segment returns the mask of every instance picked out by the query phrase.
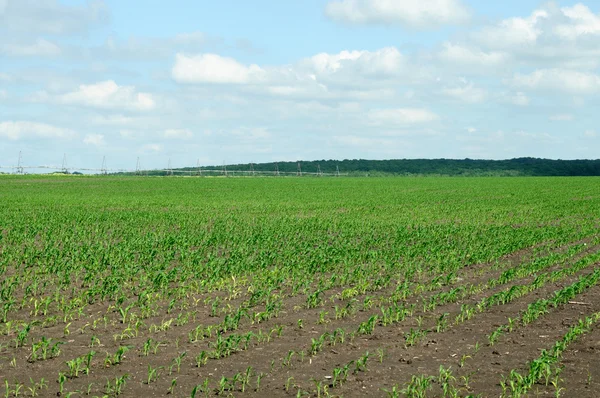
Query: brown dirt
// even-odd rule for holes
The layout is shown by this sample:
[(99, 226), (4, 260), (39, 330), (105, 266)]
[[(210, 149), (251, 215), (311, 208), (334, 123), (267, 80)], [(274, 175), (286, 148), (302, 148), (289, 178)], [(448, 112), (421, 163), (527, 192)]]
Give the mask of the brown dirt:
[[(333, 369), (354, 361), (345, 384), (327, 389), (331, 395), (347, 397), (383, 396), (396, 385), (401, 389), (413, 375), (437, 375), (440, 365), (452, 368), (462, 395), (477, 394), (488, 398), (501, 395), (499, 381), (513, 369), (523, 371), (527, 369), (527, 362), (537, 357), (541, 349), (550, 348), (579, 318), (600, 310), (600, 287), (594, 286), (576, 298), (586, 305), (568, 304), (552, 310), (533, 323), (504, 334), (494, 346), (489, 346), (487, 336), (500, 325), (515, 317), (535, 299), (552, 296), (553, 292), (591, 272), (597, 264), (554, 283), (550, 283), (507, 304), (494, 306), (466, 321), (454, 324), (454, 319), (463, 304), (475, 304), (482, 298), (514, 285), (525, 285), (533, 280), (533, 276), (513, 280), (509, 284), (482, 290), (466, 296), (457, 302), (440, 306), (425, 313), (420, 305), (432, 295), (459, 286), (475, 286), (542, 253), (562, 253), (569, 247), (550, 247), (546, 250), (525, 249), (503, 258), (498, 265), (482, 264), (463, 269), (451, 285), (409, 296), (404, 304), (416, 303), (414, 315), (403, 321), (385, 326), (377, 325), (372, 334), (349, 336), (361, 323), (378, 314), (381, 304), (394, 290), (394, 286), (357, 295), (356, 314), (336, 320), (334, 305), (343, 306), (350, 301), (338, 298), (339, 289), (325, 292), (323, 305), (309, 309), (305, 307), (306, 297), (301, 295), (285, 297), (280, 315), (257, 324), (245, 319), (236, 333), (273, 333), (269, 341), (259, 342), (253, 340), (248, 349), (220, 359), (210, 359), (204, 367), (196, 367), (194, 358), (202, 351), (209, 351), (215, 336), (196, 343), (188, 342), (188, 333), (198, 325), (219, 324), (225, 315), (210, 317), (211, 305), (203, 303), (205, 298), (221, 295), (223, 307), (237, 308), (248, 296), (248, 291), (231, 300), (219, 292), (188, 300), (189, 308), (167, 313), (167, 303), (161, 303), (155, 315), (145, 320), (137, 336), (119, 340), (126, 325), (119, 323), (117, 311), (101, 303), (88, 306), (86, 313), (71, 321), (66, 335), (64, 322), (59, 321), (56, 326), (37, 327), (30, 333), (34, 342), (45, 336), (63, 342), (60, 357), (30, 363), (31, 344), (15, 349), (16, 330), (0, 335), (0, 381), (7, 381), (10, 389), (18, 383), (24, 383), (21, 394), (29, 395), (30, 379), (37, 383), (44, 377), (49, 387), (38, 391), (38, 396), (57, 396), (59, 389), (57, 379), (59, 372), (69, 373), (66, 361), (96, 350), (89, 375), (82, 374), (65, 382), (63, 396), (79, 390), (74, 396), (85, 396), (89, 387), (90, 396), (104, 396), (107, 384), (126, 373), (129, 377), (121, 396), (166, 396), (174, 380), (173, 396), (189, 397), (193, 387), (209, 379), (209, 397), (216, 394), (219, 379), (230, 378), (252, 366), (253, 377), (243, 393), (240, 385), (223, 395), (262, 397), (295, 396), (300, 390), (317, 397), (317, 383), (327, 387), (332, 381)], [(562, 379), (563, 396), (595, 397), (600, 388), (600, 328), (596, 327), (572, 346), (564, 353)], [(345, 341), (332, 345), (325, 343), (322, 351), (312, 356), (308, 353), (312, 340), (339, 329), (347, 331)], [(174, 320), (171, 327), (163, 331), (149, 331), (150, 324), (158, 325), (185, 312), (194, 312), (193, 319), (181, 326)], [(406, 347), (404, 335), (412, 329), (430, 329), (429, 334), (413, 346)], [(105, 364), (105, 356), (114, 354), (120, 346), (130, 346), (119, 365)], [(447, 330), (439, 333), (434, 332), (436, 321), (443, 313), (450, 313)], [(143, 345), (149, 338), (158, 343), (157, 354), (143, 355)], [(368, 351), (367, 369), (354, 372), (355, 362)], [(554, 396), (552, 388), (539, 383), (535, 392), (541, 396)], [(148, 383), (148, 367), (158, 370), (158, 378)], [(183, 352), (187, 352), (178, 371), (173, 359)], [(548, 270), (556, 270), (571, 264), (580, 257), (576, 256), (565, 264), (556, 264)], [(441, 396), (441, 391), (435, 383), (428, 396)], [(362, 308), (366, 296), (372, 297), (373, 307)], [(591, 245), (581, 255), (597, 252), (600, 248)], [(96, 336), (101, 344), (90, 348), (91, 336)], [(33, 317), (24, 311), (15, 318), (25, 320)], [(272, 330), (279, 325), (284, 326), (280, 338)], [(283, 360), (292, 349), (294, 353), (288, 365)], [(263, 374), (258, 391), (256, 379), (259, 374)], [(319, 322), (321, 312), (327, 312), (323, 323)], [(297, 325), (302, 318), (303, 328)]]

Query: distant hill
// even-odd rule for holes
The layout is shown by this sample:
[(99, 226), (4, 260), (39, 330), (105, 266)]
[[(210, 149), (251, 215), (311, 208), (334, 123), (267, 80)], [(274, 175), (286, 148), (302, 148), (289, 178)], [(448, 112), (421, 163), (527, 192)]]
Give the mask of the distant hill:
[[(447, 176), (600, 176), (600, 159), (592, 160), (558, 160), (534, 158), (527, 158), (501, 160), (451, 159), (407, 159), (373, 160), (358, 159), (302, 161), (298, 162), (278, 162), (251, 164), (233, 164), (224, 166), (227, 170), (253, 171), (273, 172), (277, 170), (282, 173), (297, 173), (299, 163), (303, 173), (317, 173), (320, 169), (322, 173), (336, 173), (338, 167), (340, 173), (357, 176), (398, 175)], [(222, 170), (223, 166), (208, 166), (200, 168), (204, 170), (215, 169)], [(195, 167), (174, 170), (194, 172), (199, 169)]]

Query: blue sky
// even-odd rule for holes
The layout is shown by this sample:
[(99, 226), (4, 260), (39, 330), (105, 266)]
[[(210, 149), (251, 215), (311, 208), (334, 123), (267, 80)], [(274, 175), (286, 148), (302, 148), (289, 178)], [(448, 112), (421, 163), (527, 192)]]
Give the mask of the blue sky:
[(264, 161), (360, 158), (476, 158), (499, 159), (526, 156), (567, 159), (600, 157), (600, 17), (600, 1), (566, 1), (382, 0), (224, 1), (0, 0), (0, 166), (16, 165), (20, 151), (26, 165), (60, 165), (65, 153), (71, 168), (98, 168), (105, 156), (108, 167), (133, 169), (139, 157), (143, 167), (181, 166)]

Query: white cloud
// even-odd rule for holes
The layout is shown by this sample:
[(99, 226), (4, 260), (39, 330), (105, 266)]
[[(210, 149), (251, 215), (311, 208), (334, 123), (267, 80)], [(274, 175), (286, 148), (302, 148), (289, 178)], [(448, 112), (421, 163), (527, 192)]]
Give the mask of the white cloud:
[(570, 7), (565, 7), (561, 9), (562, 13), (567, 17), (569, 23), (561, 23), (554, 28), (554, 32), (561, 37), (570, 40), (574, 40), (582, 36), (591, 35), (600, 35), (600, 15), (596, 15), (586, 6), (580, 3)]
[(596, 131), (592, 130), (586, 130), (584, 133), (584, 137), (587, 138), (594, 138), (598, 137), (598, 135)]
[(508, 54), (511, 60), (523, 65), (548, 68), (586, 69), (590, 71), (596, 69), (600, 64), (600, 48), (597, 43), (600, 32), (600, 14), (594, 15), (587, 6), (580, 4), (570, 7), (558, 8), (554, 2), (548, 2), (542, 7), (535, 10), (527, 17), (517, 17), (509, 18), (471, 33), (467, 36), (471, 44), (475, 43), (487, 50), (495, 51), (499, 50)]
[(181, 83), (233, 83), (240, 84), (249, 83), (263, 78), (265, 71), (256, 65), (246, 66), (229, 57), (224, 57), (214, 54), (202, 54), (189, 56), (185, 54), (177, 53), (175, 63), (172, 69), (172, 75), (175, 80)]
[(405, 125), (430, 122), (439, 119), (438, 115), (426, 109), (416, 108), (398, 108), (394, 109), (375, 109), (368, 112), (368, 118), (371, 123), (375, 125)]
[(56, 56), (62, 53), (59, 46), (47, 40), (39, 38), (32, 44), (21, 44), (9, 43), (0, 45), (0, 53), (9, 56), (25, 57), (30, 56)]
[(187, 129), (168, 129), (164, 131), (164, 136), (165, 138), (174, 139), (189, 139), (193, 137), (193, 134), (191, 130)]
[(147, 93), (137, 92), (134, 86), (120, 86), (111, 80), (88, 85), (80, 85), (77, 90), (62, 95), (52, 96), (45, 92), (38, 93), (37, 100), (43, 102), (56, 102), (66, 104), (79, 105), (107, 109), (123, 109), (139, 111), (148, 111), (155, 108), (156, 103), (152, 95)]
[(325, 11), (326, 15), (335, 20), (358, 24), (400, 24), (418, 28), (433, 27), (445, 24), (465, 23), (469, 18), (469, 10), (458, 0), (336, 0), (327, 4)]
[(590, 73), (564, 69), (540, 69), (528, 74), (517, 74), (508, 82), (517, 87), (525, 87), (533, 89), (561, 91), (573, 94), (592, 94), (600, 92), (600, 76)]
[(222, 57), (214, 54), (207, 54), (192, 56), (177, 54), (171, 77), (182, 83), (215, 83), (245, 85), (244, 91), (283, 97), (301, 99), (324, 99), (353, 98), (365, 100), (393, 96), (394, 90), (386, 85), (386, 81), (393, 81), (396, 77), (403, 76), (417, 82), (421, 77), (421, 71), (409, 70), (405, 57), (395, 47), (387, 47), (372, 51), (342, 51), (336, 54), (322, 53), (303, 59), (292, 65), (270, 67), (264, 69), (256, 65), (244, 65), (231, 58)]
[(0, 137), (4, 137), (10, 140), (18, 140), (24, 138), (43, 138), (48, 139), (52, 138), (65, 139), (70, 139), (76, 136), (75, 132), (69, 129), (62, 128), (43, 123), (27, 121), (7, 121), (3, 122), (0, 122)]
[(446, 95), (460, 100), (469, 103), (478, 103), (482, 102), (486, 99), (487, 93), (484, 89), (477, 87), (471, 82), (466, 82), (463, 78), (463, 81), (461, 85), (454, 87), (447, 87), (442, 89), (442, 93)]
[(347, 70), (363, 74), (372, 75), (382, 74), (389, 75), (400, 72), (405, 64), (405, 60), (399, 50), (394, 47), (388, 47), (373, 51), (343, 51), (337, 54), (319, 53), (304, 61), (304, 63), (309, 65), (317, 74), (330, 74)]
[(569, 121), (573, 120), (573, 115), (569, 114), (557, 114), (549, 117), (550, 120), (555, 121)]
[(101, 146), (105, 145), (104, 135), (100, 134), (88, 134), (84, 137), (83, 142), (86, 144), (96, 146)]
[(491, 48), (507, 48), (511, 49), (518, 46), (529, 45), (535, 44), (538, 38), (542, 34), (542, 30), (538, 25), (539, 21), (549, 18), (549, 13), (544, 10), (536, 10), (527, 18), (522, 18), (518, 17), (506, 19), (494, 26), (489, 26), (474, 34), (473, 38), (477, 41), (486, 45)]
[(473, 65), (483, 67), (494, 67), (502, 64), (507, 61), (508, 55), (505, 53), (495, 51), (487, 52), (477, 49), (467, 47), (463, 45), (446, 42), (443, 49), (440, 53), (442, 60), (458, 64)]

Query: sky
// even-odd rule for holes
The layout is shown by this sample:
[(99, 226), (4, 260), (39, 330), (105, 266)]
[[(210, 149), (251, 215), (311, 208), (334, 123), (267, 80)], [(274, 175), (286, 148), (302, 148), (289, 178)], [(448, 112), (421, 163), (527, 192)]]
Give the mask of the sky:
[(559, 159), (600, 159), (600, 0), (575, 1), (385, 0), (169, 0), (0, 0), (0, 168), (20, 164), (30, 166), (67, 164), (71, 169), (100, 168), (104, 160), (109, 169), (136, 169), (138, 158), (142, 169), (259, 162), (331, 159), (452, 158), (497, 159), (536, 157)]

